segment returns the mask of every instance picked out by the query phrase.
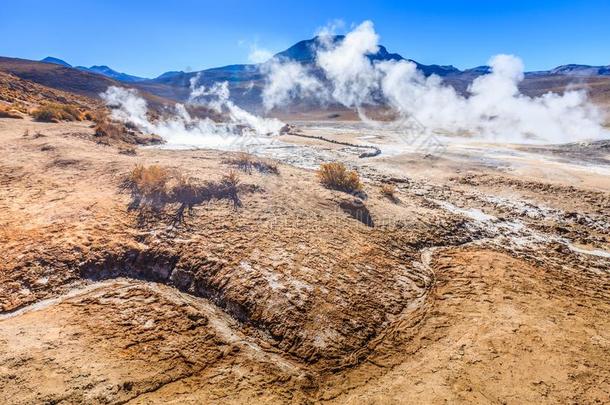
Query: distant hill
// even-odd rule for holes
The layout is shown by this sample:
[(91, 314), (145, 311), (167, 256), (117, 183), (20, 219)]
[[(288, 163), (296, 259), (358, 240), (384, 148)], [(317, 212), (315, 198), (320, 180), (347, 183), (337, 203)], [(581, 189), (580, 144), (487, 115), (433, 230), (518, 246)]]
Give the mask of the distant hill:
[(41, 62), (55, 64), (67, 67), (72, 67), (71, 65), (64, 61), (60, 59), (52, 57), (49, 56), (41, 60)]
[(75, 67), (78, 69), (102, 75), (122, 82), (135, 82), (147, 80), (147, 79), (119, 72), (116, 71), (107, 66), (103, 65), (99, 66), (95, 65), (88, 68), (87, 67), (79, 66)]
[[(115, 86), (132, 87), (127, 83), (123, 83), (100, 74), (85, 71), (70, 67), (60, 64), (14, 58), (0, 57), (0, 71), (46, 87), (88, 97), (95, 99), (99, 99), (99, 94), (111, 86)], [(172, 104), (172, 101), (163, 98), (155, 95), (144, 92), (143, 95), (153, 107)]]
[[(124, 73), (118, 72), (105, 65), (95, 65), (90, 67), (78, 66), (74, 67), (77, 69), (101, 75), (123, 82), (135, 82), (139, 81), (148, 80), (148, 79), (135, 76)], [(73, 66), (61, 59), (49, 56), (41, 60), (41, 62), (60, 65), (66, 67), (73, 67)]]
[(178, 75), (184, 74), (184, 72), (182, 71), (169, 71), (160, 75), (156, 78), (154, 79), (159, 80), (167, 79)]
[(101, 100), (97, 100), (84, 96), (47, 87), (4, 72), (0, 71), (0, 102), (15, 103), (25, 104), (29, 106), (38, 105), (49, 102), (67, 104), (77, 105), (93, 109), (102, 105)]
[(610, 66), (596, 66), (584, 65), (571, 64), (567, 65), (563, 65), (555, 68), (547, 72), (542, 73), (559, 74), (578, 76), (596, 76), (594, 75), (610, 76)]

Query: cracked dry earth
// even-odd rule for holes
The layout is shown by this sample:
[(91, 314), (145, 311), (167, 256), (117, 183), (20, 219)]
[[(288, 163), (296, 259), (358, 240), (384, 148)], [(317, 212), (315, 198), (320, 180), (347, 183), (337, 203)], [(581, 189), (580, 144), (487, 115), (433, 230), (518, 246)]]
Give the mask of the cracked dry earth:
[[(253, 192), (241, 193), (241, 208), (222, 200), (197, 205), (177, 224), (171, 206), (157, 214), (128, 209), (131, 200), (120, 184), (136, 163), (166, 165), (200, 181), (216, 180), (229, 171), (226, 152), (139, 149), (136, 156), (121, 154), (118, 148), (96, 144), (86, 124), (45, 124), (0, 119), (0, 402), (10, 404), (53, 403), (418, 403), (469, 402), (482, 403), (606, 403), (610, 397), (610, 323), (609, 192), (607, 179), (598, 174), (577, 184), (562, 184), (534, 175), (526, 176), (461, 164), (460, 174), (451, 169), (451, 162), (436, 161), (434, 170), (448, 170), (450, 174), (427, 179), (416, 166), (398, 178), (383, 168), (393, 163), (383, 159), (361, 166), (372, 223), (368, 227), (343, 210), (353, 197), (321, 187), (312, 171), (280, 163), (279, 174), (241, 173), (240, 178)], [(383, 197), (378, 186), (390, 180), (398, 185), (396, 202)]]

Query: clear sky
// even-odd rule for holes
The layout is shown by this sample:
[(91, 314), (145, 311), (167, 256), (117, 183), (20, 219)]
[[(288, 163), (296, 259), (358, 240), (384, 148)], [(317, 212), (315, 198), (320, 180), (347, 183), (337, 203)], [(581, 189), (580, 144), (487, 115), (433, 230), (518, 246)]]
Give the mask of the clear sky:
[(179, 0), (173, 1), (7, 0), (0, 0), (0, 55), (33, 59), (55, 56), (75, 65), (105, 64), (119, 71), (147, 77), (154, 77), (168, 70), (195, 70), (235, 63), (246, 63), (253, 49), (280, 51), (301, 39), (311, 38), (317, 29), (337, 19), (344, 20), (346, 29), (367, 19), (372, 20), (383, 44), (391, 51), (426, 64), (452, 64), (461, 69), (485, 64), (489, 57), (498, 53), (511, 53), (522, 57), (528, 70), (542, 70), (568, 63), (610, 65), (610, 0), (562, 0), (496, 1), (492, 0), (378, 1), (245, 1), (225, 0), (205, 1)]

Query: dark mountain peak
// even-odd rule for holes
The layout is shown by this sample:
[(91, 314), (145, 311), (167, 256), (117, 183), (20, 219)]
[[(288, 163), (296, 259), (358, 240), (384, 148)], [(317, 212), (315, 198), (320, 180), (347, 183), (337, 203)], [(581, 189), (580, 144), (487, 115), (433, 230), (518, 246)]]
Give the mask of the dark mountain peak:
[(116, 72), (113, 70), (109, 67), (105, 65), (94, 65), (89, 68), (91, 70), (109, 71)]
[(380, 45), (378, 47), (378, 52), (374, 54), (370, 55), (370, 59), (377, 61), (375, 60), (383, 61), (390, 60), (399, 61), (404, 59), (400, 54), (394, 53), (389, 53), (385, 47), (386, 46)]
[[(323, 36), (317, 36), (311, 39), (300, 41), (294, 45), (283, 51), (273, 56), (276, 58), (287, 59), (303, 63), (313, 63), (316, 56), (316, 51), (321, 47), (340, 44), (345, 39), (345, 35), (325, 35)], [(369, 55), (370, 59), (375, 61), (392, 60), (400, 60), (404, 59), (401, 55), (394, 53), (389, 53), (385, 47), (380, 45), (377, 53)]]
[(83, 66), (77, 66), (76, 69), (89, 72), (99, 74), (119, 81), (126, 82), (135, 82), (142, 81), (147, 79), (115, 71), (107, 65), (95, 65), (88, 68)]
[[(311, 39), (301, 41), (281, 52), (274, 55), (274, 58), (286, 59), (296, 61), (302, 63), (314, 63), (317, 51), (320, 47), (337, 45), (345, 39), (345, 35), (335, 35), (331, 36), (317, 36)], [(434, 74), (444, 76), (461, 73), (458, 69), (450, 65), (440, 66), (442, 65), (424, 65), (412, 60), (409, 60), (417, 65), (417, 68), (427, 76)], [(406, 60), (399, 53), (390, 53), (385, 46), (379, 45), (376, 53), (368, 55), (369, 60), (373, 62), (382, 61), (397, 61)]]
[(465, 70), (464, 73), (470, 73), (483, 74), (487, 74), (491, 73), (491, 67), (486, 65), (481, 65), (483, 66), (479, 66), (469, 69)]
[(316, 50), (319, 45), (317, 37), (312, 39), (299, 41), (295, 44), (287, 49), (274, 55), (274, 58), (281, 59), (285, 59), (292, 60), (297, 62), (306, 63), (312, 63), (315, 59)]
[(177, 76), (182, 75), (186, 72), (182, 71), (169, 71), (160, 75), (153, 80), (166, 79), (168, 79)]
[[(413, 63), (417, 66), (417, 69), (421, 71), (425, 76), (436, 75), (441, 76), (445, 76), (457, 74), (461, 73), (461, 71), (452, 65), (435, 65), (437, 64), (429, 65), (425, 65), (411, 59), (406, 60)], [(396, 54), (389, 54), (392, 55), (398, 55)], [(391, 60), (396, 60), (395, 58)]]
[(40, 62), (47, 63), (55, 64), (67, 67), (72, 67), (71, 65), (64, 61), (60, 59), (53, 57), (48, 56), (40, 61)]

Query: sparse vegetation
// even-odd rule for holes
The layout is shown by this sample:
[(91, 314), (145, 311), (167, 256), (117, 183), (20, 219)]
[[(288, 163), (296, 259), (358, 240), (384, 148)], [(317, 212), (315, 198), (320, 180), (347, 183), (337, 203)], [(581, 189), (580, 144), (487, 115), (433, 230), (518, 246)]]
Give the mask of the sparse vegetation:
[(136, 156), (137, 154), (137, 152), (135, 148), (131, 147), (127, 147), (125, 148), (121, 148), (119, 151), (120, 154), (131, 156)]
[(236, 189), (240, 182), (240, 180), (239, 176), (237, 172), (231, 170), (228, 174), (223, 175), (221, 182), (223, 184), (230, 188), (235, 189)]
[(4, 118), (21, 119), (23, 118), (21, 114), (17, 111), (11, 108), (0, 106), (0, 118)]
[(80, 111), (75, 107), (70, 105), (54, 103), (51, 103), (42, 105), (37, 109), (31, 112), (31, 116), (37, 121), (44, 122), (77, 121), (81, 121), (82, 119)]
[(328, 188), (351, 193), (361, 191), (363, 187), (357, 172), (348, 170), (344, 164), (339, 162), (334, 162), (332, 163), (322, 163), (317, 173), (318, 178), (323, 185)]
[(258, 159), (249, 154), (245, 153), (241, 153), (235, 157), (224, 160), (226, 161), (224, 162), (235, 166), (239, 169), (251, 175), (253, 169), (261, 173), (263, 173), (279, 175), (279, 170), (276, 163), (269, 162)]
[(133, 123), (127, 123), (112, 121), (105, 111), (99, 111), (92, 115), (92, 119), (95, 123), (94, 127), (94, 133), (98, 143), (109, 145), (115, 141), (131, 144), (155, 144), (162, 143), (162, 138), (156, 135), (148, 134), (148, 135), (140, 133), (137, 128)]
[(122, 139), (124, 136), (124, 128), (121, 124), (114, 123), (106, 119), (103, 119), (99, 121), (98, 120), (94, 130), (96, 137), (105, 137), (113, 139)]
[(24, 115), (27, 115), (28, 113), (28, 108), (24, 103), (20, 102), (14, 102), (11, 106), (11, 108), (10, 109), (15, 111)]
[(169, 169), (158, 165), (151, 165), (147, 167), (143, 165), (137, 165), (130, 174), (127, 180), (130, 185), (138, 190), (141, 195), (145, 197), (151, 197), (160, 194), (164, 194), (167, 190), (167, 183), (172, 177)]
[(155, 211), (159, 211), (169, 204), (178, 204), (178, 208), (175, 214), (176, 221), (182, 220), (185, 210), (191, 211), (194, 206), (207, 201), (224, 199), (232, 201), (235, 207), (241, 206), (239, 195), (241, 191), (247, 191), (246, 187), (241, 187), (240, 179), (237, 172), (231, 171), (223, 176), (220, 181), (197, 184), (195, 180), (184, 175), (176, 170), (156, 165), (147, 166), (137, 165), (127, 177), (124, 183), (124, 187), (131, 191), (132, 199), (131, 208), (150, 208)]
[(93, 121), (95, 118), (95, 114), (93, 112), (89, 111), (85, 111), (83, 114), (83, 119), (89, 121)]
[(397, 189), (395, 185), (390, 183), (386, 183), (388, 184), (383, 184), (380, 188), (381, 194), (385, 197), (393, 201), (396, 201), (397, 199), (396, 195)]

